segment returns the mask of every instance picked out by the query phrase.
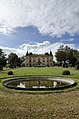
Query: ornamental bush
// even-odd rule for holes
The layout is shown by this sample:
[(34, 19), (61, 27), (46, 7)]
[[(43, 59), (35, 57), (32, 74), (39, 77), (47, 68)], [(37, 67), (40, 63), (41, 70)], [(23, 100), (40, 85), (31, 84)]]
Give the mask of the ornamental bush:
[(13, 73), (14, 72), (10, 71), (9, 70), (8, 75), (13, 75)]
[(62, 73), (62, 75), (70, 75), (70, 71), (68, 70), (64, 70)]

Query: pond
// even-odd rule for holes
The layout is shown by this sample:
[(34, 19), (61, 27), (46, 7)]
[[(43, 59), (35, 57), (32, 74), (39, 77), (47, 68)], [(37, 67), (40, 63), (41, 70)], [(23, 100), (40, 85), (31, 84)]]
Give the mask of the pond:
[(25, 90), (40, 90), (41, 89), (43, 90), (54, 89), (52, 90), (57, 89), (62, 89), (70, 87), (76, 84), (75, 83), (73, 80), (64, 78), (55, 78), (41, 77), (29, 77), (27, 78), (20, 78), (8, 80), (3, 82), (3, 85), (8, 88), (14, 89)]

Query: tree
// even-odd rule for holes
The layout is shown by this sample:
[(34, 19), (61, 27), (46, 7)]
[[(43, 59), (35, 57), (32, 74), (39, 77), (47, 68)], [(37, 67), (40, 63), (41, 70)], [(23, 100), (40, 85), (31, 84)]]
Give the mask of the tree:
[(68, 65), (68, 63), (72, 65), (72, 66), (76, 66), (75, 65), (78, 59), (79, 54), (77, 50), (71, 49), (70, 47), (66, 46), (64, 48), (63, 44), (62, 47), (61, 45), (55, 54), (56, 59), (58, 62), (66, 64), (67, 63)]
[(67, 60), (69, 63), (70, 64), (72, 65), (70, 66), (75, 66), (75, 65), (77, 61), (77, 58), (75, 53), (74, 55), (75, 50), (71, 49), (69, 50), (71, 51), (67, 52), (66, 56), (67, 54)]
[(21, 59), (24, 57), (18, 57), (18, 62), (17, 66), (19, 66), (20, 67), (22, 63), (23, 61), (24, 63), (24, 59)]
[(14, 67), (19, 66), (20, 60), (16, 54), (14, 53), (10, 53), (8, 56), (8, 63), (10, 64), (10, 68), (16, 68)]
[(66, 60), (66, 56), (65, 52), (58, 50), (55, 54), (56, 60), (61, 63), (64, 62), (64, 64)]
[(45, 55), (49, 55), (48, 51), (47, 53), (46, 51)]
[(3, 53), (1, 48), (0, 51), (0, 57), (2, 57)]
[(2, 70), (4, 65), (5, 67), (6, 65), (6, 57), (4, 56), (6, 56), (2, 50), (1, 48), (0, 51), (0, 70)]

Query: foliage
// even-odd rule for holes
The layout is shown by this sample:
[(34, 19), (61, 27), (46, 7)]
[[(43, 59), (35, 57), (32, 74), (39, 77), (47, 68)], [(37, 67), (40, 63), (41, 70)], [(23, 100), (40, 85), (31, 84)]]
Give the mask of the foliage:
[(70, 75), (70, 71), (68, 70), (64, 70), (62, 73), (62, 75)]
[(68, 68), (68, 64), (66, 63), (64, 63), (63, 66), (63, 68)]
[(0, 70), (2, 70), (4, 65), (5, 67), (6, 65), (6, 58), (4, 52), (3, 53), (1, 48), (0, 50)]
[(8, 63), (11, 65), (8, 67), (12, 68), (16, 68), (16, 67), (21, 65), (21, 61), (19, 57), (18, 59), (18, 56), (14, 53), (10, 53), (8, 56)]
[(79, 64), (77, 64), (76, 69), (79, 70)]
[(61, 62), (57, 62), (56, 64), (55, 62), (55, 66), (61, 67), (62, 65), (62, 63)]
[(59, 51), (59, 49), (55, 54), (56, 60), (61, 63), (63, 60), (65, 63), (66, 57), (66, 56), (64, 52), (63, 51)]
[(13, 73), (14, 72), (10, 71), (9, 70), (8, 75), (13, 75)]
[(20, 57), (19, 58), (19, 66), (25, 66), (25, 61), (26, 57), (24, 56)]
[(71, 47), (65, 46), (64, 48), (64, 45), (61, 45), (58, 49), (56, 53), (55, 54), (56, 60), (61, 63), (61, 62), (64, 63), (68, 63), (69, 65), (72, 64), (70, 65), (75, 66), (77, 61), (79, 60), (79, 51), (69, 48)]
[(3, 70), (3, 66), (1, 64), (0, 66), (0, 70)]

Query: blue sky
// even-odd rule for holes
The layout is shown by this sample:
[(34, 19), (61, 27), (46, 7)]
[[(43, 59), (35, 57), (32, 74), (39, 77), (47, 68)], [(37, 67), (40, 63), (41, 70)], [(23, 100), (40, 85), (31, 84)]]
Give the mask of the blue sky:
[(50, 36), (50, 34), (46, 35), (48, 34), (44, 34), (44, 35), (40, 33), (36, 27), (32, 26), (27, 26), (29, 27), (25, 27), (21, 28), (22, 27), (17, 28), (14, 32), (8, 35), (3, 35), (5, 34), (0, 33), (0, 44), (3, 46), (8, 47), (6, 46), (13, 48), (19, 48), (19, 46), (25, 43), (28, 44), (26, 43), (34, 44), (38, 42), (43, 43), (41, 42), (48, 41), (51, 43), (53, 43), (60, 42), (64, 43), (68, 44), (66, 43), (70, 44), (73, 43), (78, 47), (79, 42), (78, 37), (79, 39), (79, 35), (77, 34), (73, 36), (70, 36), (70, 35), (66, 33), (60, 37), (54, 36)]
[(11, 52), (17, 53), (20, 56), (25, 55), (27, 51), (35, 53), (43, 53), (51, 50), (53, 53), (54, 54), (60, 45), (67, 45), (72, 48), (79, 50), (79, 7), (79, 0), (48, 0), (50, 1), (46, 0), (22, 0), (1, 0), (0, 3), (0, 48), (7, 54), (9, 54)]

